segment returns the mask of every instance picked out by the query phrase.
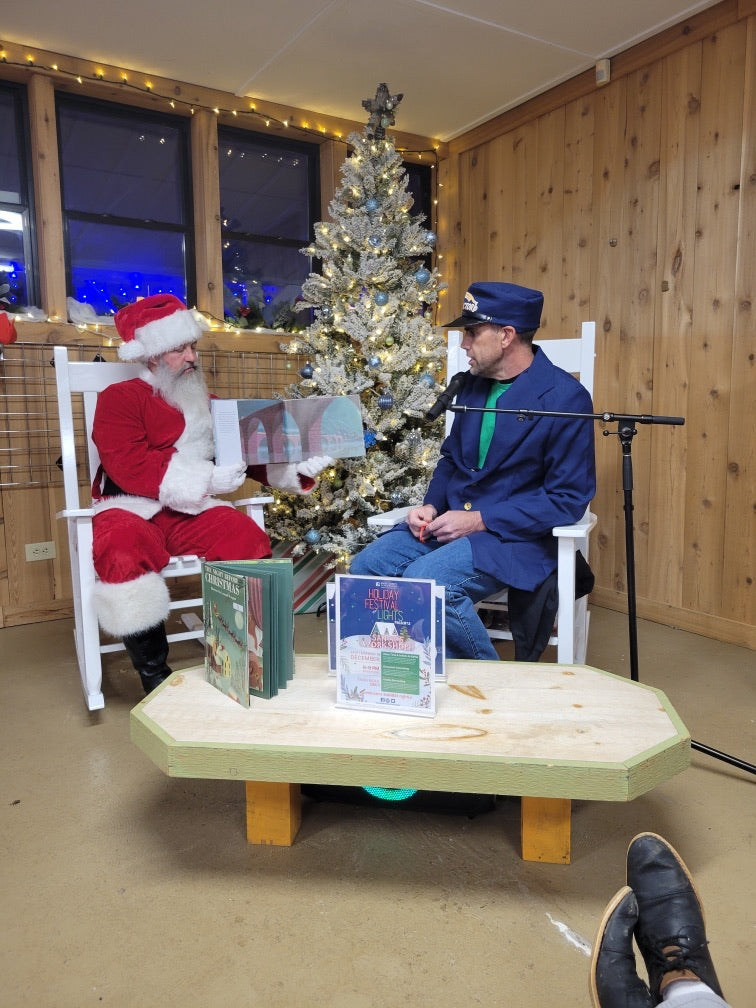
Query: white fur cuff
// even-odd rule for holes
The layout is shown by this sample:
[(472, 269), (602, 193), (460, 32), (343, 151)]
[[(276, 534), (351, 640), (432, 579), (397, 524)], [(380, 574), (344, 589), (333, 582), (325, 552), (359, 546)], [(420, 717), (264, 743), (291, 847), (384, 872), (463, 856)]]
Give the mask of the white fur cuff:
[(169, 593), (164, 580), (158, 573), (150, 572), (130, 581), (116, 584), (103, 582), (98, 582), (95, 587), (94, 596), (95, 608), (99, 624), (105, 632), (116, 638), (120, 638), (144, 631), (164, 621), (169, 613)]

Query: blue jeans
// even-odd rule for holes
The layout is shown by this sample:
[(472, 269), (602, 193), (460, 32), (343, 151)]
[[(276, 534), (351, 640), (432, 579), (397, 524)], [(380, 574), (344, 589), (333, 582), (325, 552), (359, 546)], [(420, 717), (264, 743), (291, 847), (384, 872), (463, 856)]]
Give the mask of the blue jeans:
[(349, 573), (377, 577), (407, 577), (433, 580), (445, 588), (446, 638), (446, 658), (471, 658), (479, 660), (498, 660), (498, 655), (475, 609), (475, 603), (508, 586), (492, 576), (475, 570), (469, 540), (465, 537), (443, 545), (433, 540), (422, 543), (404, 526), (383, 534), (363, 549), (352, 561)]

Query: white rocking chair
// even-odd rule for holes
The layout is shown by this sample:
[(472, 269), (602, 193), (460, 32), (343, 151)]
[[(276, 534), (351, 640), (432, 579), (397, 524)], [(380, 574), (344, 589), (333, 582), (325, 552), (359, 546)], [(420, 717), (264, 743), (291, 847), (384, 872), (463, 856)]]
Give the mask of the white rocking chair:
[[(90, 500), (89, 489), (99, 466), (99, 454), (90, 436), (98, 393), (110, 385), (137, 376), (141, 365), (98, 361), (82, 362), (69, 360), (68, 347), (56, 346), (54, 350), (64, 488), (65, 508), (56, 515), (67, 522), (74, 609), (74, 632), (76, 652), (86, 704), (91, 712), (105, 707), (102, 689), (102, 654), (125, 649), (121, 642), (102, 643), (93, 600), (96, 578), (92, 554), (93, 533), (92, 528), (93, 508), (81, 500), (77, 462), (78, 453), (82, 475), (86, 482), (86, 501)], [(161, 573), (168, 578), (195, 576), (201, 572), (201, 560), (195, 555), (173, 557)], [(233, 501), (264, 529), (264, 505), (272, 501), (271, 497), (259, 497)], [(189, 629), (168, 634), (168, 642), (203, 638), (204, 632), (198, 617), (187, 617), (185, 622)], [(170, 609), (191, 611), (201, 607), (201, 597), (171, 601)]]

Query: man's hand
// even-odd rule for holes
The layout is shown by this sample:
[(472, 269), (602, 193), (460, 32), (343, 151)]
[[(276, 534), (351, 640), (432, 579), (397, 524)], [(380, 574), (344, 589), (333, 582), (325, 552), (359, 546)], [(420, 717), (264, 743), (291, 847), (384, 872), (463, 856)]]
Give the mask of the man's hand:
[(208, 494), (223, 494), (233, 492), (241, 486), (246, 477), (246, 465), (243, 461), (232, 465), (220, 466), (214, 466), (212, 471), (208, 490)]
[(420, 539), (432, 537), (442, 544), (448, 543), (473, 533), (486, 530), (479, 511), (470, 511), (458, 510), (445, 512), (428, 523)]
[(412, 534), (423, 542), (428, 538), (427, 531), (428, 524), (433, 521), (437, 513), (435, 507), (429, 504), (423, 504), (410, 510), (405, 519)]

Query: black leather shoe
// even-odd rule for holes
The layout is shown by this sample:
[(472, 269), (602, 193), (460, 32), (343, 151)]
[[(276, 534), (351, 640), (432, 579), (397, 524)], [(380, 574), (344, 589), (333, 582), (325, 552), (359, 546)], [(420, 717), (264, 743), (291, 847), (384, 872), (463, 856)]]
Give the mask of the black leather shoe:
[(660, 998), (660, 986), (665, 975), (674, 971), (688, 971), (722, 997), (722, 993), (708, 949), (703, 911), (687, 867), (674, 849), (661, 837), (652, 833), (641, 833), (630, 842), (627, 857), (627, 882), (636, 895), (639, 917), (635, 930), (636, 939), (647, 968), (651, 993), (657, 1003)]
[(638, 908), (635, 896), (630, 888), (624, 887), (611, 899), (600, 924), (594, 945), (590, 975), (590, 988), (594, 1008), (652, 1008), (655, 1004), (647, 987), (637, 975), (635, 957), (633, 949), (633, 931), (638, 919)]

